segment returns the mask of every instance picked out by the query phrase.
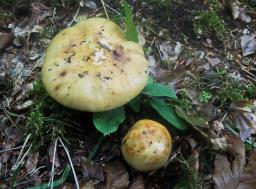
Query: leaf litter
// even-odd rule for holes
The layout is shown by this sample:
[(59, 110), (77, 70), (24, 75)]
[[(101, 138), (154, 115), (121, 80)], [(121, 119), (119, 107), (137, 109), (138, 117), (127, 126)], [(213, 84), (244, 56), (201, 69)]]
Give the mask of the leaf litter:
[[(229, 7), (231, 11), (227, 17), (221, 8), (216, 11), (231, 30), (227, 32), (226, 39), (217, 39), (212, 35), (203, 37), (193, 32), (193, 19), (196, 11), (217, 8), (206, 1), (176, 1), (171, 4), (159, 4), (155, 1), (140, 2), (129, 1), (132, 12), (126, 10), (126, 15), (122, 15), (123, 11), (119, 2), (106, 0), (105, 4), (111, 19), (117, 21), (124, 29), (123, 18), (127, 17), (129, 21), (126, 25), (128, 37), (142, 42), (150, 67), (150, 73), (157, 81), (175, 89), (177, 97), (171, 100), (166, 99), (154, 104), (156, 111), (152, 112), (148, 111), (141, 112), (136, 115), (129, 113), (128, 118), (114, 134), (106, 136), (89, 165), (87, 158), (100, 137), (92, 126), (91, 115), (82, 116), (77, 112), (67, 113), (64, 122), (68, 122), (69, 127), (68, 132), (72, 133), (79, 142), (71, 142), (68, 147), (76, 170), (80, 188), (128, 188), (132, 189), (141, 188), (195, 188), (255, 188), (255, 153), (254, 146), (249, 152), (244, 144), (253, 146), (255, 134), (255, 111), (250, 100), (255, 100), (255, 93), (248, 91), (231, 91), (241, 86), (226, 86), (229, 80), (225, 78), (225, 74), (245, 85), (251, 91), (256, 83), (250, 84), (247, 76), (254, 77), (255, 71), (255, 51), (254, 18), (247, 9), (244, 2), (230, 1)], [(1, 101), (0, 116), (0, 188), (10, 188), (12, 181), (13, 175), (17, 174), (15, 188), (25, 188), (48, 183), (51, 178), (51, 167), (54, 160), (54, 183), (60, 188), (75, 188), (73, 177), (70, 173), (66, 177), (65, 167), (69, 161), (63, 149), (58, 146), (55, 156), (53, 143), (48, 144), (36, 152), (29, 152), (24, 158), (19, 171), (13, 172), (11, 168), (18, 158), (25, 138), (22, 134), (31, 107), (35, 106), (36, 98), (28, 95), (31, 88), (31, 84), (38, 77), (43, 59), (44, 50), (52, 37), (61, 29), (76, 21), (74, 18), (77, 11), (85, 17), (90, 17), (96, 15), (104, 16), (102, 5), (97, 1), (83, 1), (71, 5), (64, 1), (56, 6), (43, 1), (31, 4), (26, 9), (30, 11), (18, 19), (6, 19), (4, 29), (0, 27), (0, 97)], [(138, 173), (127, 165), (122, 159), (119, 147), (122, 137), (129, 128), (137, 119), (146, 118), (157, 118), (156, 112), (163, 113), (166, 120), (161, 120), (188, 130), (184, 131), (169, 127), (170, 131), (174, 133), (174, 149), (168, 162), (164, 168), (148, 174)], [(204, 104), (198, 98), (201, 92), (211, 93), (212, 97)], [(231, 97), (219, 92), (218, 96), (213, 92), (220, 91), (226, 87)], [(207, 82), (199, 79), (207, 77), (212, 74), (216, 77)], [(52, 107), (45, 112), (45, 116), (49, 116), (56, 110)], [(170, 119), (169, 112), (173, 115), (178, 114), (180, 119)], [(220, 102), (222, 94), (226, 100), (224, 105)], [(245, 101), (240, 101), (239, 95), (245, 95)], [(137, 28), (138, 40), (133, 28)], [(249, 31), (241, 36), (246, 27)], [(175, 15), (171, 12), (165, 10), (175, 10)], [(22, 8), (16, 6), (16, 12)], [(143, 110), (145, 103), (139, 108)], [(175, 27), (170, 29), (172, 22)], [(55, 124), (48, 120), (51, 126)], [(186, 109), (184, 112), (179, 107)], [(183, 32), (172, 32), (174, 30)]]

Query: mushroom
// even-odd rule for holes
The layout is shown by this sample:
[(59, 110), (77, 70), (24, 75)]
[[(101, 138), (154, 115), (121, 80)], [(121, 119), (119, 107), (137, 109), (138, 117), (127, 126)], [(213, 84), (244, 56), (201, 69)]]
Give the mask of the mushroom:
[(121, 106), (125, 104), (140, 93), (146, 85), (148, 76), (148, 67), (143, 50), (137, 43), (127, 40), (124, 33), (120, 27), (111, 21), (103, 18), (92, 18), (81, 21), (72, 27), (65, 29), (54, 37), (47, 50), (44, 63), (42, 69), (42, 80), (45, 87), (50, 96), (60, 103), (67, 107), (83, 111), (98, 112), (110, 110)]
[(159, 123), (155, 121), (145, 119), (136, 122), (125, 136), (122, 143), (122, 153), (124, 158), (129, 165), (135, 169), (141, 171), (150, 171), (155, 170), (163, 166), (167, 161), (170, 155), (171, 150), (172, 146), (172, 141), (171, 136), (167, 129)]

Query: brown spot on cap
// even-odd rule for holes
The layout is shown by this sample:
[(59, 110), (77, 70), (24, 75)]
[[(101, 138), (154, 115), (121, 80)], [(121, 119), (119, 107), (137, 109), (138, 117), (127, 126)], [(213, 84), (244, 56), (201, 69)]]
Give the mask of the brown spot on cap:
[(66, 70), (65, 70), (61, 72), (60, 75), (62, 77), (63, 77), (67, 74)]
[(55, 86), (54, 90), (57, 91), (59, 90), (62, 84), (59, 84)]

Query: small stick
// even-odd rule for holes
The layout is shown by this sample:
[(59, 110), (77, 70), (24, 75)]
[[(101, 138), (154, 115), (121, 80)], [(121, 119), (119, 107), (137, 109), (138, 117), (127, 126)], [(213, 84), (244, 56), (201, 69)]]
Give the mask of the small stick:
[(51, 174), (51, 178), (50, 178), (48, 186), (51, 182), (51, 187), (50, 188), (52, 189), (53, 188), (54, 174), (54, 168), (56, 156), (56, 153), (58, 140), (57, 138), (55, 141), (54, 148), (54, 150), (52, 162)]
[[(21, 150), (17, 159), (16, 163), (14, 164), (13, 169), (17, 169), (18, 166), (15, 165), (20, 163), (17, 162), (19, 162), (22, 154), (28, 141), (31, 136), (31, 133), (29, 133), (26, 138)], [(31, 145), (30, 146), (31, 148)]]
[(102, 5), (104, 9), (107, 19), (109, 20), (109, 17), (106, 9), (104, 0), (101, 0)]
[(73, 18), (69, 24), (68, 23), (68, 27), (70, 27), (72, 25), (76, 18), (80, 10), (80, 6), (79, 6), (76, 13), (75, 14)]
[(68, 150), (64, 143), (62, 141), (60, 137), (58, 137), (58, 138), (62, 145), (68, 157), (70, 164), (73, 174), (75, 180), (76, 186), (77, 189), (80, 189), (78, 181), (74, 168), (70, 155)]
[[(24, 146), (18, 146), (20, 147), (16, 147), (7, 149), (0, 151), (0, 155), (2, 153), (11, 151), (19, 149), (23, 147)], [(26, 144), (25, 148), (27, 146)]]
[[(32, 146), (31, 144), (28, 149), (24, 154), (20, 160), (19, 162), (15, 163), (15, 164), (12, 169), (15, 170), (16, 170), (23, 161), (26, 156), (30, 150)], [(16, 164), (17, 164), (17, 165), (16, 166)]]

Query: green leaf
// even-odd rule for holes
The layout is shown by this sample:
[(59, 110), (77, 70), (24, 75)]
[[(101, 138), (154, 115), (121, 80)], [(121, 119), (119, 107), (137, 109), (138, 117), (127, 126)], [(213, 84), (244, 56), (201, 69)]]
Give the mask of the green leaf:
[(149, 76), (148, 78), (147, 85), (154, 84), (154, 80), (153, 77)]
[(114, 132), (118, 129), (118, 127), (125, 119), (125, 111), (123, 107), (120, 107), (113, 110), (102, 112), (94, 113), (93, 116), (93, 122), (97, 130), (104, 134), (104, 136), (108, 135)]
[(141, 106), (141, 96), (139, 96), (141, 95), (137, 96), (131, 100), (128, 104), (132, 109), (134, 112), (139, 113)]
[(187, 125), (185, 121), (178, 117), (175, 111), (175, 108), (171, 105), (166, 103), (163, 99), (153, 98), (150, 101), (151, 105), (161, 116), (175, 127), (178, 129), (182, 130), (186, 130), (187, 129)]
[(126, 32), (125, 30), (126, 37), (128, 40), (133, 41), (137, 43), (139, 41), (138, 37), (138, 33), (135, 25), (133, 21), (132, 12), (132, 11), (129, 5), (126, 0), (123, 0), (123, 7), (125, 15), (125, 26)]
[(177, 99), (176, 93), (175, 93), (174, 89), (173, 89), (168, 86), (158, 83), (151, 83), (153, 84), (148, 84), (144, 89), (142, 93), (150, 96), (159, 97), (169, 97), (173, 99)]

